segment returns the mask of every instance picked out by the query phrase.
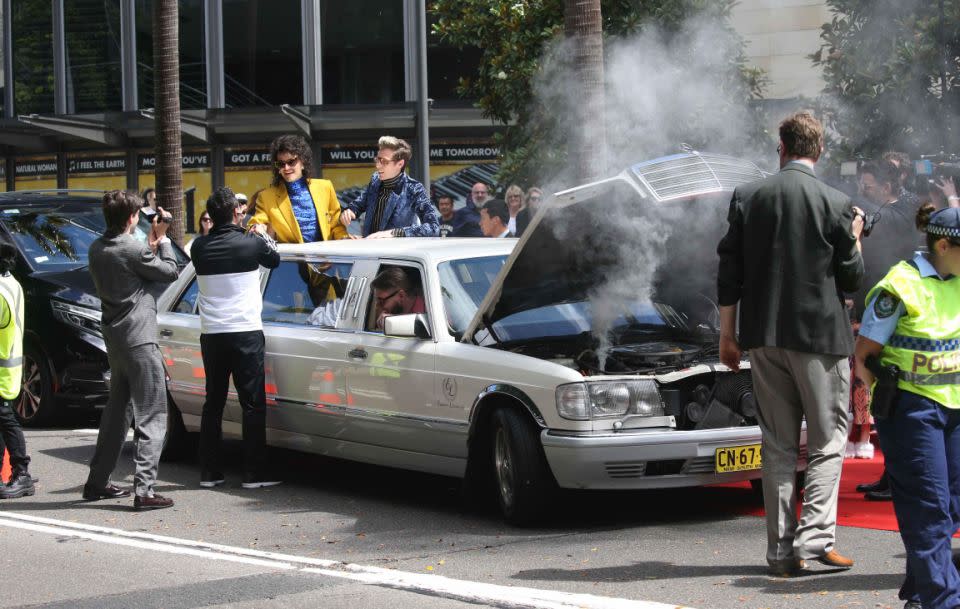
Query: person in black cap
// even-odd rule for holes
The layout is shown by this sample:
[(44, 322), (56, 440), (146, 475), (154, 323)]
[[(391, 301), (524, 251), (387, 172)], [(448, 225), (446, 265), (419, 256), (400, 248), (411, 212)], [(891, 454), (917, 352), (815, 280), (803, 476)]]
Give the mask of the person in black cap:
[[(882, 449), (884, 453), (896, 516), (907, 556), (906, 577), (899, 594), (907, 609), (954, 609), (960, 606), (960, 576), (951, 558), (951, 539), (960, 521), (960, 208), (949, 208), (937, 211), (928, 203), (917, 212), (916, 226), (926, 234), (927, 251), (895, 265), (868, 294), (868, 305), (863, 318), (855, 352), (858, 374), (874, 389), (873, 408)], [(870, 357), (878, 358), (882, 368), (866, 366)], [(875, 386), (873, 369), (886, 375)], [(884, 402), (893, 404), (892, 410), (881, 413)]]

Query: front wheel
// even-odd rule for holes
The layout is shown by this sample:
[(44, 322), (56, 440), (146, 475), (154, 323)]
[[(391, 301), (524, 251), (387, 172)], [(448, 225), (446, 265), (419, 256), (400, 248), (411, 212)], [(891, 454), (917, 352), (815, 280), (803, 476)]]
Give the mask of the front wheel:
[(515, 525), (522, 525), (530, 523), (540, 516), (555, 489), (555, 484), (541, 449), (537, 429), (530, 419), (512, 409), (503, 408), (496, 411), (493, 416), (492, 435), (493, 467), (501, 512), (508, 523)]
[(49, 360), (44, 352), (32, 343), (24, 344), (22, 371), (22, 387), (20, 397), (16, 404), (16, 414), (23, 425), (29, 427), (37, 427), (52, 424), (57, 414), (57, 407), (55, 403), (53, 381), (54, 376)]

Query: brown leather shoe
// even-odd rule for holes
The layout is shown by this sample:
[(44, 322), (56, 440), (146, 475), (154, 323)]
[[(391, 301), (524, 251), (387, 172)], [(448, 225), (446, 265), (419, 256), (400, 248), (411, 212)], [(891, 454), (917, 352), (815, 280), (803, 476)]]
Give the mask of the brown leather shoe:
[(136, 495), (134, 499), (134, 509), (138, 511), (161, 509), (170, 507), (174, 505), (173, 500), (156, 494), (150, 497)]
[(825, 565), (837, 568), (849, 569), (854, 565), (854, 561), (851, 559), (841, 555), (834, 550), (831, 550), (825, 554), (814, 559)]

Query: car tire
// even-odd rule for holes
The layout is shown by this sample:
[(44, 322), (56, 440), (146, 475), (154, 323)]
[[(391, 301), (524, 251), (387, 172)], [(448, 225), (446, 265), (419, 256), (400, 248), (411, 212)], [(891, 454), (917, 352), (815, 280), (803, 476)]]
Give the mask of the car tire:
[(492, 466), (501, 512), (507, 523), (514, 525), (526, 525), (541, 517), (544, 506), (548, 503), (556, 486), (542, 452), (536, 427), (529, 418), (510, 408), (501, 408), (494, 412), (492, 424)]
[(23, 426), (28, 427), (38, 427), (48, 425), (55, 421), (59, 409), (54, 396), (53, 380), (54, 376), (49, 359), (41, 349), (31, 342), (24, 345), (22, 370), (22, 388), (20, 397), (15, 406), (17, 416)]
[(161, 461), (168, 462), (191, 460), (196, 456), (198, 446), (194, 434), (189, 433), (185, 427), (181, 413), (172, 398), (168, 394), (167, 407), (167, 423), (165, 432), (163, 449), (161, 455)]

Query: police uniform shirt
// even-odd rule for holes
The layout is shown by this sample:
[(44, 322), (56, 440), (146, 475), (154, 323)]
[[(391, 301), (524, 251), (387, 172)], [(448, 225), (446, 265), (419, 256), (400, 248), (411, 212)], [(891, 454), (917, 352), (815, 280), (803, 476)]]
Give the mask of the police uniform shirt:
[[(899, 321), (899, 318), (906, 314), (905, 306), (897, 296), (881, 290), (866, 306), (859, 331), (859, 335), (881, 344), (886, 344), (894, 333)], [(943, 280), (933, 266), (922, 253), (917, 252), (912, 261), (917, 267), (921, 278), (934, 277)]]

